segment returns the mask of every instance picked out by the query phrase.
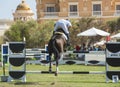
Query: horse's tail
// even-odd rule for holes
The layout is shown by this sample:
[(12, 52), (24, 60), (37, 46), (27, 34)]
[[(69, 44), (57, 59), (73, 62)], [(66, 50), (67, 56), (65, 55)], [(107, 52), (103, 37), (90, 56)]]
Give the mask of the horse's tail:
[(53, 46), (53, 48), (54, 54), (56, 58), (54, 59), (58, 58), (59, 60), (60, 56), (59, 51), (57, 47), (56, 39), (54, 39), (52, 44)]

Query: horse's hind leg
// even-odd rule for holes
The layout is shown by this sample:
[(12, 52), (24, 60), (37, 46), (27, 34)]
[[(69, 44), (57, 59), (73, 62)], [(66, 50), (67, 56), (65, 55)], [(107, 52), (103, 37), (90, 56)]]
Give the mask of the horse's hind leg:
[(59, 75), (58, 74), (59, 69), (58, 66), (58, 58), (56, 58), (56, 69), (55, 76)]
[(49, 57), (49, 72), (52, 72), (52, 68), (51, 61), (51, 54)]
[(63, 53), (60, 53), (60, 58), (58, 62), (60, 63), (63, 59)]

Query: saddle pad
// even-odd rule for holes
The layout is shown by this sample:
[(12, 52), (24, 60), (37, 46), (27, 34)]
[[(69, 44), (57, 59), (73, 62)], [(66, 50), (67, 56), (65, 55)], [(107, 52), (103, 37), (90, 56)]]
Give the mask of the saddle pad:
[(67, 40), (68, 40), (67, 36), (63, 33), (59, 32), (55, 32), (55, 34), (59, 34), (63, 35), (63, 37)]
[(63, 33), (62, 35), (64, 36), (66, 40), (68, 40), (67, 36)]

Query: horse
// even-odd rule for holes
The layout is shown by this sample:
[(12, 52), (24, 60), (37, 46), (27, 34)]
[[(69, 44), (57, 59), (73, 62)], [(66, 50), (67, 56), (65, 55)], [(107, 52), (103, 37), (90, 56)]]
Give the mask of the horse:
[(62, 58), (64, 50), (65, 50), (66, 46), (66, 38), (63, 30), (62, 29), (58, 29), (53, 35), (49, 41), (48, 46), (49, 61), (49, 72), (52, 72), (52, 68), (51, 61), (52, 63), (51, 59), (52, 55), (54, 55), (54, 59), (56, 62), (56, 69), (55, 76), (57, 76), (58, 72), (58, 68), (59, 60)]

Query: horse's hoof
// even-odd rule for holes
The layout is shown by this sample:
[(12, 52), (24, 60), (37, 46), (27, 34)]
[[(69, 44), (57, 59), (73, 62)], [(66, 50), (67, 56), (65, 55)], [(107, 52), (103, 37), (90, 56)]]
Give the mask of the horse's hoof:
[(52, 72), (52, 70), (49, 70), (49, 72)]
[(55, 76), (58, 76), (58, 73), (55, 72)]

